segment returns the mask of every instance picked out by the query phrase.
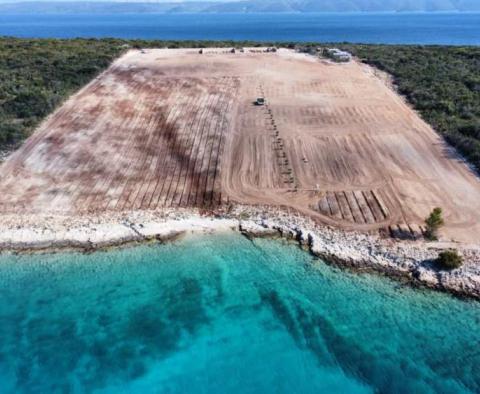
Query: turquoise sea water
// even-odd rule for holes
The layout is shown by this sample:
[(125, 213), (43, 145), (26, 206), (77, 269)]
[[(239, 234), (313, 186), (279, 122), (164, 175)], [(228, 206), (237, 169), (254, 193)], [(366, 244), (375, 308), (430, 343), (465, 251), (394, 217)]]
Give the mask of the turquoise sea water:
[(313, 393), (480, 393), (480, 303), (462, 301), (436, 292), (415, 290), (381, 277), (349, 273), (326, 265), (293, 245), (273, 240), (257, 240), (252, 243), (238, 235), (189, 236), (172, 244), (144, 246), (85, 255), (73, 254), (22, 256), (0, 256), (0, 393), (7, 393)]
[(182, 40), (229, 40), (340, 42), (345, 41), (359, 43), (478, 45), (480, 45), (480, 13), (313, 13), (207, 14), (47, 14), (0, 14), (0, 36), (73, 38), (71, 37), (107, 37)]

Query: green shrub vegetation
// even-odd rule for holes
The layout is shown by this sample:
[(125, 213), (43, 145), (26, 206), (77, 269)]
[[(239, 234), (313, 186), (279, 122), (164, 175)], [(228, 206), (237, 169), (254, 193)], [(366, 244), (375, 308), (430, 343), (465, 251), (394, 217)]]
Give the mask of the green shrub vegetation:
[(96, 74), (105, 68), (119, 54), (121, 49), (110, 41), (86, 40), (28, 40), (4, 38), (0, 40), (0, 149), (19, 143), (30, 134), (33, 128), (67, 96), (86, 83)]
[[(142, 48), (153, 47), (193, 47), (197, 48), (213, 46), (232, 47), (271, 45), (294, 47), (295, 43), (268, 43), (221, 41), (159, 41), (104, 39), (76, 39), (66, 40), (44, 39), (25, 39), (0, 37), (0, 149), (19, 143), (28, 136), (36, 125), (68, 96), (108, 66), (114, 58), (130, 47)], [(420, 113), (423, 117), (473, 164), (480, 169), (480, 73), (480, 47), (413, 46), (367, 45), (344, 45), (339, 46), (353, 53), (365, 61), (391, 74), (399, 90)], [(308, 51), (315, 48), (317, 44), (302, 44), (302, 49)]]
[(432, 240), (437, 240), (440, 227), (444, 225), (444, 220), (442, 216), (442, 209), (437, 207), (433, 209), (429, 216), (425, 219), (426, 229), (426, 238)]
[(440, 253), (436, 261), (437, 266), (441, 269), (448, 270), (456, 269), (462, 266), (463, 262), (463, 258), (459, 254), (457, 250), (448, 250)]

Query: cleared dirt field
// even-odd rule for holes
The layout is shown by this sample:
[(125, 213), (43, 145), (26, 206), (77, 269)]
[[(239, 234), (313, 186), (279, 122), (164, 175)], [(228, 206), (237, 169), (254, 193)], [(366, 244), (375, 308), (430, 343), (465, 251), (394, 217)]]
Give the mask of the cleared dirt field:
[[(326, 223), (349, 229), (369, 230), (388, 227), (393, 231), (417, 233), (426, 215), (437, 205), (444, 209), (446, 222), (445, 235), (467, 241), (480, 241), (480, 181), (414, 112), (366, 66), (356, 63), (337, 65), (284, 50), (274, 53), (251, 50), (233, 54), (226, 50), (212, 49), (199, 54), (197, 50), (165, 50), (131, 51), (118, 60), (103, 74), (71, 98), (45, 122), (25, 144), (0, 167), (0, 212), (74, 212), (121, 211), (189, 206), (211, 208), (230, 201), (252, 204), (269, 204), (290, 207)], [(258, 95), (266, 98), (267, 106), (256, 106), (252, 103)]]

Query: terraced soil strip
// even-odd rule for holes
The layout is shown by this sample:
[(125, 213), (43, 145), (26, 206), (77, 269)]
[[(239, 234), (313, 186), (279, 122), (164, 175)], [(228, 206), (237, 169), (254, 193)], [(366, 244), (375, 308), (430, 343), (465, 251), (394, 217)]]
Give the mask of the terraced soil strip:
[[(178, 153), (182, 145), (182, 130), (181, 123), (176, 123), (174, 128), (170, 131), (171, 137), (167, 142), (166, 160), (162, 168), (164, 175), (161, 181), (161, 188), (158, 189), (158, 197), (154, 202), (155, 206), (150, 207), (154, 209), (158, 207), (165, 207), (168, 194), (175, 172), (178, 166), (181, 166), (181, 160), (178, 156)], [(179, 112), (179, 120), (184, 116), (184, 109), (183, 105), (177, 105)], [(190, 97), (186, 105), (190, 105), (192, 98), (195, 103), (196, 97)]]
[(211, 133), (214, 133), (218, 125), (218, 115), (216, 112), (222, 104), (223, 96), (218, 90), (215, 94), (215, 100), (213, 105), (209, 109), (207, 113), (208, 120), (204, 125), (201, 131), (195, 153), (193, 154), (194, 159), (191, 176), (191, 186), (188, 197), (188, 204), (191, 206), (197, 206), (199, 196), (199, 192), (203, 187), (202, 183), (205, 170), (205, 158), (208, 154), (209, 144)]
[(204, 184), (204, 188), (201, 192), (201, 201), (199, 201), (197, 197), (197, 203), (201, 205), (210, 207), (212, 204), (213, 189), (215, 180), (216, 166), (218, 162), (218, 156), (221, 154), (220, 149), (221, 144), (225, 127), (227, 127), (226, 116), (229, 106), (230, 99), (226, 93), (225, 95), (225, 103), (222, 109), (221, 115), (217, 125), (217, 129), (213, 140), (211, 143), (211, 147), (208, 161), (206, 165), (206, 171)]
[(361, 191), (354, 191), (353, 193), (361, 210), (366, 222), (370, 224), (375, 223), (375, 219), (363, 195)]
[[(173, 128), (167, 132), (166, 135), (162, 142), (162, 159), (158, 164), (158, 178), (156, 182), (148, 205), (149, 209), (154, 209), (161, 206), (163, 194), (165, 190), (166, 184), (172, 164), (172, 154), (175, 150), (175, 148), (178, 143), (177, 133), (175, 129), (175, 123), (171, 122)], [(179, 110), (179, 118), (184, 110), (183, 105), (175, 104), (176, 111)], [(207, 96), (207, 100), (211, 100), (211, 96)], [(179, 96), (182, 97), (183, 93)]]
[[(199, 186), (196, 191), (196, 206), (205, 206), (205, 201), (208, 188), (209, 178), (214, 175), (215, 170), (211, 168), (212, 156), (218, 155), (219, 144), (222, 134), (222, 127), (224, 127), (224, 121), (229, 102), (229, 97), (227, 92), (231, 89), (231, 80), (227, 79), (224, 83), (225, 89), (219, 92), (219, 103), (212, 117), (215, 120), (210, 128), (212, 130), (212, 134), (207, 134), (204, 149), (200, 170), (199, 179)], [(210, 182), (213, 183), (213, 178)]]
[[(110, 169), (104, 180), (103, 187), (104, 192), (103, 200), (94, 200), (90, 205), (90, 209), (99, 209), (103, 210), (110, 209), (114, 209), (123, 189), (126, 180), (125, 175), (130, 164), (132, 164), (132, 160), (127, 161), (132, 155), (135, 149), (135, 144), (134, 142), (137, 137), (135, 130), (143, 130), (144, 120), (143, 114), (146, 112), (136, 108), (138, 103), (134, 103), (135, 106), (132, 118), (135, 119), (134, 123), (128, 122), (124, 123), (121, 129), (117, 129), (117, 133), (120, 132), (125, 139), (120, 147), (116, 148), (113, 157), (108, 158)], [(144, 100), (138, 100), (139, 104)]]
[[(118, 209), (123, 192), (125, 187), (125, 183), (128, 182), (127, 173), (132, 161), (130, 158), (132, 156), (132, 152), (136, 149), (132, 139), (135, 138), (135, 128), (128, 127), (124, 129), (129, 133), (127, 143), (122, 145), (125, 147), (120, 158), (118, 158), (118, 164), (114, 163), (115, 168), (113, 175), (108, 181), (108, 188), (110, 191), (111, 199), (105, 209)], [(171, 114), (170, 111), (167, 116), (162, 115), (156, 127), (160, 136), (168, 123), (168, 118)], [(178, 95), (178, 86), (175, 82), (174, 88), (172, 87), (170, 94), (165, 102), (165, 106), (169, 112), (171, 107), (168, 105), (168, 101)], [(128, 159), (128, 164), (126, 163)]]
[(414, 239), (420, 239), (423, 235), (423, 233), (419, 225), (411, 223), (410, 225), (409, 223), (409, 228), (410, 230), (413, 235)]
[(354, 218), (351, 211), (346, 197), (345, 192), (336, 192), (337, 201), (338, 201), (342, 215), (343, 219), (349, 222), (355, 222)]
[[(161, 161), (165, 160), (166, 156), (169, 152), (168, 139), (172, 138), (176, 124), (179, 111), (176, 105), (173, 104), (169, 106), (169, 111), (166, 119), (162, 115), (163, 121), (158, 124), (156, 129), (159, 136), (158, 142), (159, 146), (159, 150), (155, 154)], [(120, 195), (116, 208), (122, 210), (128, 198), (129, 193), (129, 189), (124, 188)], [(148, 178), (143, 181), (150, 186), (153, 183), (157, 183), (163, 177), (160, 176), (161, 172), (156, 171), (152, 176), (153, 180)], [(159, 165), (157, 160), (157, 165)]]
[(193, 180), (192, 172), (194, 169), (194, 153), (198, 149), (198, 145), (201, 138), (201, 134), (205, 125), (207, 121), (207, 116), (209, 112), (210, 104), (214, 97), (213, 95), (209, 95), (207, 100), (207, 104), (205, 105), (197, 123), (198, 127), (195, 129), (194, 138), (192, 142), (188, 156), (188, 160), (185, 169), (185, 176), (187, 181), (183, 187), (182, 194), (180, 200), (180, 206), (189, 206), (190, 192), (192, 188)]
[(225, 93), (226, 99), (226, 104), (223, 112), (221, 121), (219, 123), (219, 132), (214, 142), (213, 153), (211, 156), (208, 168), (208, 180), (204, 194), (204, 205), (211, 207), (215, 205), (214, 195), (215, 191), (215, 179), (218, 172), (218, 167), (222, 153), (224, 136), (225, 132), (229, 127), (229, 119), (227, 114), (229, 114), (233, 103), (233, 99), (236, 89), (236, 79), (232, 78), (229, 84), (229, 90)]
[[(138, 172), (140, 179), (136, 183), (133, 189), (128, 196), (125, 206), (132, 210), (136, 204), (140, 205), (143, 198), (141, 195), (139, 196), (140, 191), (143, 185), (148, 183), (148, 177), (150, 165), (147, 161), (147, 158), (152, 155), (146, 154)], [(182, 125), (181, 119), (177, 124), (171, 126), (171, 132), (173, 133), (180, 132)], [(148, 139), (145, 149), (148, 153), (148, 150), (152, 149), (152, 141)], [(166, 125), (167, 128), (171, 125)]]
[[(140, 109), (145, 105), (140, 102), (134, 112), (134, 115), (128, 125), (129, 126), (122, 130), (128, 130), (132, 131), (128, 135), (126, 140), (122, 141), (122, 144), (117, 151), (123, 157), (129, 157), (130, 153), (133, 149), (133, 142), (136, 135), (135, 130), (141, 131), (143, 124), (143, 118), (144, 112)], [(91, 184), (91, 176), (86, 177), (80, 181), (75, 192), (77, 196), (75, 203), (76, 208), (81, 211), (89, 210), (85, 202), (88, 198), (92, 186)], [(122, 181), (123, 186), (124, 177), (122, 173), (123, 168), (119, 168), (115, 172)], [(91, 172), (93, 168), (89, 167), (89, 172)], [(124, 151), (125, 147), (127, 147), (128, 151)], [(114, 166), (118, 163), (112, 163)], [(120, 161), (119, 164), (124, 162)]]
[(208, 107), (209, 101), (211, 97), (207, 95), (202, 95), (196, 108), (195, 115), (192, 119), (193, 121), (188, 131), (189, 137), (185, 147), (185, 160), (181, 170), (179, 184), (177, 192), (178, 196), (176, 198), (175, 202), (177, 206), (187, 206), (188, 198), (185, 193), (187, 189), (192, 181), (188, 176), (188, 172), (192, 158), (192, 154), (197, 137), (199, 128), (202, 127)]
[(153, 160), (150, 166), (150, 174), (141, 193), (136, 199), (135, 205), (139, 205), (140, 208), (145, 209), (151, 208), (152, 199), (156, 188), (163, 178), (164, 176), (164, 164), (170, 152), (170, 142), (173, 137), (174, 139), (174, 130), (176, 126), (176, 121), (177, 113), (179, 110), (177, 103), (178, 99), (182, 96), (182, 88), (183, 84), (176, 90), (176, 94), (173, 96), (173, 100), (168, 100), (165, 105), (167, 109), (167, 113), (163, 127), (159, 127), (159, 129), (156, 133), (158, 137), (152, 153), (153, 157)]
[[(167, 207), (171, 205), (171, 201), (179, 186), (179, 182), (182, 170), (188, 163), (188, 157), (186, 157), (184, 153), (187, 148), (187, 144), (191, 137), (191, 129), (188, 127), (190, 120), (195, 118), (196, 113), (190, 109), (181, 119), (176, 128), (173, 135), (174, 143), (169, 145), (169, 150), (167, 153), (172, 159), (172, 166), (170, 167), (162, 189), (161, 198), (159, 201), (159, 206)], [(199, 101), (202, 102), (201, 97), (195, 94), (188, 94), (189, 100), (178, 107), (191, 109), (198, 108)]]
[(204, 193), (206, 188), (208, 177), (208, 170), (215, 138), (217, 137), (217, 134), (221, 125), (221, 114), (225, 108), (225, 103), (226, 99), (223, 92), (218, 92), (217, 105), (209, 115), (209, 122), (203, 142), (201, 144), (201, 149), (196, 166), (195, 185), (192, 197), (193, 205), (198, 206), (203, 206), (204, 198)]
[[(151, 136), (143, 150), (146, 158), (140, 172), (142, 177), (142, 180), (131, 194), (129, 198), (131, 209), (137, 209), (141, 208), (146, 194), (152, 181), (157, 178), (159, 173), (155, 171), (159, 156), (162, 148), (167, 149), (169, 148), (164, 146), (164, 135), (168, 128), (173, 127), (169, 122), (170, 116), (175, 109), (176, 100), (171, 101), (173, 94), (168, 94), (166, 99), (160, 104), (156, 110), (157, 121), (150, 133)], [(162, 86), (168, 85), (168, 81), (161, 79)], [(178, 93), (180, 97), (181, 88)]]
[[(161, 150), (162, 140), (161, 136), (162, 132), (157, 131), (161, 122), (157, 122), (155, 129), (151, 131), (154, 136), (152, 140), (146, 148), (148, 157), (145, 164), (143, 182), (137, 187), (137, 191), (136, 195), (133, 199), (134, 201), (131, 209), (140, 209), (144, 201), (144, 198), (147, 193), (152, 181), (158, 177), (158, 172), (155, 171), (159, 157), (158, 157)], [(165, 116), (162, 114), (158, 115), (163, 118)]]
[(334, 218), (338, 219), (342, 219), (342, 217), (338, 203), (334, 193), (332, 192), (327, 192), (327, 200), (330, 208), (331, 214)]
[[(160, 168), (161, 186), (158, 190), (158, 198), (152, 203), (156, 204), (150, 208), (167, 206), (167, 199), (174, 179), (184, 163), (184, 158), (182, 152), (185, 148), (185, 139), (190, 131), (186, 129), (186, 121), (188, 121), (188, 117), (192, 116), (191, 109), (198, 105), (198, 96), (192, 93), (187, 96), (188, 98), (186, 102), (180, 101), (176, 106), (180, 113), (178, 119), (168, 132), (171, 137), (164, 143), (167, 149), (165, 151), (165, 160), (163, 166)], [(182, 89), (180, 96), (184, 98), (186, 94), (185, 89)], [(189, 110), (185, 115), (184, 108), (189, 108)]]
[(405, 223), (401, 223), (400, 225), (399, 223), (399, 228), (401, 232), (403, 237), (407, 238), (411, 238), (413, 235), (410, 230), (409, 226)]
[[(158, 105), (154, 103), (153, 104), (150, 110), (150, 114), (146, 116), (142, 125), (143, 126), (142, 135), (137, 135), (135, 143), (131, 143), (134, 150), (130, 151), (135, 153), (134, 160), (132, 157), (132, 164), (134, 167), (134, 177), (136, 178), (141, 174), (141, 170), (148, 158), (148, 152), (142, 147), (148, 147), (151, 143), (152, 138), (154, 138), (154, 132), (160, 122), (161, 127), (164, 127), (164, 118), (158, 116)], [(102, 204), (100, 200), (97, 204), (93, 203), (89, 205), (91, 209), (98, 209), (98, 206)], [(137, 183), (135, 179), (124, 179), (123, 182)], [(110, 181), (110, 176), (105, 177), (104, 185), (108, 185)], [(107, 199), (108, 188), (105, 188), (103, 199)], [(137, 140), (141, 137), (141, 142)], [(140, 147), (136, 145), (140, 143)], [(144, 153), (141, 155), (138, 153)], [(136, 187), (133, 184), (132, 187)]]
[(419, 235), (411, 231), (410, 226), (405, 223), (401, 223), (399, 224), (390, 226), (390, 232), (392, 237), (395, 238), (406, 240), (411, 239), (409, 240), (415, 239)]
[(390, 233), (391, 237), (396, 238), (400, 238), (401, 236), (401, 231), (398, 225), (391, 225), (389, 228)]
[(327, 196), (326, 195), (319, 199), (318, 206), (320, 211), (323, 215), (330, 216), (331, 214), (330, 208), (329, 205), (327, 198)]
[(190, 164), (188, 169), (187, 176), (190, 180), (185, 195), (186, 205), (191, 206), (196, 204), (196, 193), (198, 186), (198, 177), (199, 175), (197, 166), (200, 158), (202, 157), (202, 151), (204, 147), (204, 139), (206, 134), (211, 126), (209, 117), (210, 113), (213, 113), (217, 107), (220, 97), (217, 93), (212, 95), (212, 101), (207, 110), (201, 127), (198, 131), (191, 156)]
[[(182, 168), (188, 163), (188, 159), (181, 154), (185, 150), (190, 131), (187, 127), (187, 123), (191, 112), (189, 109), (188, 114), (184, 113), (173, 134), (173, 144), (169, 144), (169, 150), (167, 153), (171, 161), (167, 168), (166, 174), (158, 202), (158, 206), (165, 207), (171, 205), (171, 193), (175, 191), (178, 186), (178, 179), (180, 176)], [(182, 103), (182, 107), (189, 108), (195, 108), (198, 104), (199, 97), (197, 95), (189, 94), (189, 99), (186, 103)]]
[(207, 102), (207, 95), (201, 95), (197, 100), (197, 101), (185, 127), (183, 133), (186, 137), (185, 143), (183, 143), (179, 155), (181, 158), (181, 165), (178, 169), (178, 175), (176, 181), (176, 187), (171, 197), (166, 204), (170, 206), (177, 206), (180, 204), (185, 185), (188, 181), (186, 172), (189, 164), (190, 157), (190, 153), (195, 137), (194, 126), (200, 122), (199, 117), (203, 110)]
[[(137, 147), (138, 140), (137, 127), (134, 128), (122, 126), (121, 130), (124, 134), (128, 134), (128, 140), (124, 142), (118, 152), (122, 153), (117, 157), (118, 163), (113, 162), (114, 169), (111, 174), (107, 179), (106, 188), (107, 192), (110, 197), (110, 201), (106, 204), (102, 204), (103, 209), (121, 209), (121, 200), (130, 179), (128, 177), (129, 171), (134, 164), (139, 150), (144, 150)], [(166, 116), (162, 115), (158, 117), (158, 104), (144, 92), (144, 85), (141, 83), (136, 83), (135, 88), (132, 92), (138, 99), (134, 101), (142, 103), (147, 102), (151, 103), (146, 110), (140, 111), (135, 110), (134, 113), (138, 113), (138, 118), (141, 118), (141, 112), (148, 114), (148, 110), (155, 114), (152, 120), (157, 122), (153, 130), (163, 130), (166, 126)], [(163, 112), (163, 108), (169, 109), (168, 102), (178, 94), (178, 84), (176, 80), (172, 79), (172, 86), (169, 81), (169, 86), (167, 98), (162, 100), (163, 105), (159, 107)]]
[(360, 209), (356, 199), (352, 191), (345, 191), (345, 195), (347, 200), (350, 207), (350, 209), (356, 223), (362, 224), (366, 223), (363, 215)]
[(381, 209), (378, 204), (371, 191), (362, 191), (363, 195), (370, 209), (374, 216), (374, 218), (376, 222), (380, 222), (386, 219), (383, 214)]
[[(200, 170), (200, 185), (196, 192), (195, 200), (198, 206), (203, 206), (210, 203), (213, 195), (214, 180), (215, 168), (211, 168), (212, 156), (219, 154), (218, 150), (221, 143), (222, 129), (226, 113), (228, 97), (228, 93), (230, 85), (230, 79), (227, 77), (222, 77), (221, 83), (216, 82), (216, 85), (221, 87), (218, 90), (219, 100), (218, 113), (214, 112), (211, 121), (210, 129), (213, 129), (213, 136), (207, 135), (206, 143), (204, 148), (204, 161)], [(179, 202), (181, 198), (181, 194), (179, 194)], [(208, 156), (208, 162), (206, 159)]]
[(140, 179), (140, 172), (144, 157), (139, 155), (142, 146), (144, 146), (149, 137), (146, 131), (146, 126), (155, 119), (153, 108), (149, 108), (147, 119), (144, 118), (140, 128), (131, 131), (136, 135), (132, 143), (132, 149), (129, 149), (128, 154), (125, 154), (125, 158), (128, 158), (129, 162), (121, 178), (123, 185), (115, 207), (116, 210), (123, 210), (128, 207), (128, 199), (131, 193)]
[(183, 88), (186, 85), (182, 85), (182, 87), (179, 91), (178, 99), (172, 105), (174, 109), (173, 112), (173, 118), (168, 123), (168, 128), (163, 135), (161, 141), (161, 151), (157, 153), (160, 157), (157, 163), (155, 172), (157, 178), (155, 182), (150, 184), (146, 196), (142, 197), (142, 206), (146, 206), (150, 209), (154, 209), (157, 205), (163, 189), (164, 187), (165, 179), (168, 175), (169, 169), (170, 169), (173, 150), (177, 142), (179, 124), (177, 119), (181, 119), (183, 108), (183, 103), (179, 102), (184, 95)]
[[(117, 203), (116, 208), (118, 210), (124, 210), (129, 208), (131, 203), (130, 196), (134, 191), (136, 187), (141, 180), (141, 172), (144, 161), (144, 155), (141, 154), (146, 141), (146, 136), (142, 136), (140, 142), (135, 144), (135, 148), (134, 153), (136, 153), (135, 157), (130, 158), (132, 163), (129, 167), (125, 179), (125, 186)], [(174, 105), (175, 111), (173, 121), (170, 123), (162, 122), (163, 127), (160, 129), (163, 131), (163, 135), (167, 134), (171, 137), (175, 133), (177, 125), (181, 115), (179, 105)], [(179, 91), (179, 95), (186, 83), (185, 81)]]
[(372, 190), (372, 195), (377, 203), (384, 217), (387, 218), (389, 217), (389, 210), (383, 200), (379, 191), (377, 190)]
[[(223, 159), (223, 155), (225, 148), (226, 138), (225, 133), (228, 128), (228, 125), (230, 121), (227, 116), (224, 119), (225, 126), (222, 129), (222, 136), (218, 150), (218, 154), (216, 160), (215, 167), (214, 180), (212, 190), (212, 196), (211, 200), (214, 205), (218, 205), (222, 203), (222, 199), (221, 176), (222, 168), (221, 164)], [(234, 100), (240, 86), (240, 80), (235, 77), (233, 81), (234, 83), (233, 92), (232, 90), (229, 105), (227, 110), (229, 114), (234, 105)]]

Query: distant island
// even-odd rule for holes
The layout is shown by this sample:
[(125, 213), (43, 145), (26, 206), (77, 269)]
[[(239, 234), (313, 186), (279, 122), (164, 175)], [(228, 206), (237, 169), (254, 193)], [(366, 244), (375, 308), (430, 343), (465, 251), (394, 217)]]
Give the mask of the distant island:
[(234, 1), (203, 1), (159, 2), (79, 1), (50, 1), (10, 2), (6, 1), (0, 2), (0, 13), (126, 13), (269, 13), (302, 13), (325, 12), (475, 12), (480, 11), (480, 2), (473, 0), (420, 0), (416, 1), (404, 0), (346, 0), (341, 2), (333, 0), (256, 0)]

